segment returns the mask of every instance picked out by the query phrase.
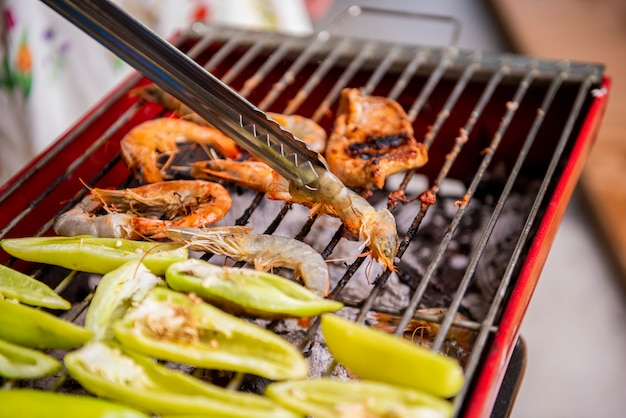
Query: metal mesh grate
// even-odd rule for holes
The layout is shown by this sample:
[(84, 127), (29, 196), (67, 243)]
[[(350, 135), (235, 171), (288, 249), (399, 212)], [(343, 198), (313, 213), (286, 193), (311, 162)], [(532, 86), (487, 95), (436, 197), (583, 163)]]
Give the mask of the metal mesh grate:
[[(480, 375), (493, 335), (505, 325), (500, 320), (540, 222), (602, 81), (602, 66), (530, 59), (513, 55), (488, 55), (448, 48), (430, 48), (335, 36), (325, 32), (308, 40), (269, 33), (257, 33), (212, 26), (198, 28), (182, 35), (177, 45), (206, 68), (264, 110), (311, 117), (330, 133), (340, 92), (343, 87), (359, 87), (369, 94), (386, 96), (398, 101), (406, 110), (417, 134), (429, 148), (430, 161), (425, 168), (389, 178), (386, 188), (369, 198), (376, 207), (390, 205), (397, 219), (401, 240), (397, 273), (376, 270), (363, 258), (356, 258), (359, 249), (342, 237), (342, 225), (326, 217), (308, 218), (308, 211), (286, 204), (267, 201), (262, 195), (231, 186), (233, 205), (225, 224), (251, 224), (258, 232), (287, 234), (311, 244), (327, 261), (348, 256), (347, 261), (331, 261), (332, 297), (354, 309), (354, 319), (371, 324), (373, 311), (394, 315), (395, 334), (401, 336), (413, 318), (440, 324), (431, 348), (441, 352), (456, 328), (471, 332), (473, 341), (464, 361), (468, 383), (456, 398), (457, 414), (461, 414), (472, 398), (473, 383)], [(119, 156), (119, 141), (133, 125), (166, 113), (158, 105), (140, 102), (129, 91), (149, 81), (134, 75), (7, 187), (0, 196), (0, 238), (49, 234), (54, 218), (76, 204), (87, 193), (81, 182), (91, 187), (121, 187), (134, 181)], [(78, 274), (47, 266), (35, 266), (13, 260), (2, 252), (2, 262), (33, 273), (75, 303), (66, 319), (77, 320), (88, 304), (93, 291)], [(317, 325), (314, 321), (300, 347), (305, 351), (316, 335)], [(65, 381), (35, 383), (50, 388), (60, 387)], [(441, 315), (423, 309), (442, 308)]]

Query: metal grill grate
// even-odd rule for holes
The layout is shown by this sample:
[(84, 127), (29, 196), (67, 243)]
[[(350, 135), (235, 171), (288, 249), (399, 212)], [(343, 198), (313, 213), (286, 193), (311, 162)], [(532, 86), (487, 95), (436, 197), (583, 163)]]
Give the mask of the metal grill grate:
[[(378, 207), (392, 203), (401, 238), (397, 273), (371, 271), (364, 258), (353, 258), (348, 262), (334, 262), (332, 297), (355, 309), (356, 320), (370, 323), (373, 310), (396, 315), (395, 334), (401, 336), (412, 318), (440, 323), (440, 329), (431, 345), (433, 350), (441, 351), (452, 328), (471, 330), (475, 338), (464, 368), (468, 383), (454, 401), (458, 415), (490, 410), (518, 333), (518, 327), (553, 236), (541, 232), (559, 224), (549, 205), (564, 209), (590, 142), (585, 137), (596, 123), (603, 96), (603, 68), (598, 65), (530, 59), (513, 55), (490, 55), (448, 48), (429, 48), (338, 36), (324, 32), (308, 40), (269, 33), (259, 33), (214, 26), (199, 26), (182, 35), (176, 45), (263, 110), (308, 116), (330, 132), (340, 92), (343, 87), (361, 87), (369, 94), (386, 96), (398, 101), (406, 110), (417, 134), (429, 148), (430, 161), (425, 168), (390, 178), (386, 189), (375, 192), (370, 201)], [(128, 92), (149, 81), (134, 75), (7, 186), (0, 196), (0, 238), (49, 234), (54, 219), (82, 199), (86, 191), (81, 182), (91, 187), (120, 187), (134, 182), (119, 156), (119, 141), (135, 124), (165, 114), (157, 104), (143, 103)], [(326, 259), (334, 259), (345, 243), (340, 225), (321, 218), (308, 218), (306, 212), (286, 204), (274, 205), (260, 195), (233, 188), (233, 214), (225, 223), (250, 224), (265, 234), (289, 231), (296, 238), (312, 244)], [(34, 266), (14, 260), (1, 252), (2, 262), (33, 273), (76, 303), (66, 318), (75, 321), (89, 304), (92, 289), (76, 283), (80, 275), (45, 266)], [(371, 280), (367, 295), (355, 299), (347, 289), (354, 283)], [(314, 322), (300, 348), (307, 349), (318, 328)], [(383, 303), (385, 294), (400, 289), (395, 306)], [(444, 308), (442, 315), (419, 312), (419, 308)], [(57, 389), (63, 380), (34, 384)], [(506, 344), (495, 347), (494, 336)], [(522, 292), (522, 299), (511, 296), (513, 292)], [(267, 213), (273, 213), (271, 221), (264, 220)]]

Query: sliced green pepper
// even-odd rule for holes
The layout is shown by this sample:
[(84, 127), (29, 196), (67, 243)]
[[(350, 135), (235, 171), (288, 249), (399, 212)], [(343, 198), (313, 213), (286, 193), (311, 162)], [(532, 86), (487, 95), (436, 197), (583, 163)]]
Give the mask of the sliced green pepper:
[(265, 393), (268, 397), (300, 414), (322, 418), (364, 417), (373, 418), (395, 417), (393, 418), (414, 417), (445, 418), (451, 417), (453, 413), (452, 404), (448, 401), (410, 389), (389, 385), (384, 383), (367, 381), (341, 381), (329, 378), (314, 379), (273, 383), (267, 386)]
[(53, 417), (76, 418), (148, 418), (150, 416), (132, 408), (92, 397), (56, 393), (30, 389), (13, 389), (11, 390), (0, 390), (0, 418), (30, 418)]
[(141, 259), (144, 263), (154, 274), (162, 275), (171, 263), (187, 259), (188, 255), (187, 249), (178, 244), (139, 241), (111, 238), (98, 238), (87, 235), (70, 237), (39, 237), (11, 238), (0, 241), (0, 245), (8, 254), (23, 260), (60, 266), (66, 268), (90, 273), (105, 274), (113, 270), (128, 261)]
[(0, 296), (15, 299), (23, 303), (34, 306), (40, 306), (52, 309), (61, 309), (66, 310), (71, 308), (71, 303), (57, 294), (49, 287), (45, 284), (27, 275), (6, 266), (0, 265)]
[(0, 299), (0, 338), (27, 347), (44, 349), (49, 348), (74, 348), (88, 341), (92, 336), (91, 332), (79, 326), (61, 319), (49, 313), (24, 305)]
[[(354, 374), (363, 379), (383, 382), (411, 388), (446, 398), (454, 396), (462, 388), (464, 381), (463, 371), (458, 361), (387, 333), (353, 322), (333, 314), (324, 314), (321, 321), (321, 330), (329, 350), (336, 360)], [(374, 359), (380, 359), (385, 362), (382, 368)]]
[(166, 272), (166, 281), (171, 288), (181, 291), (194, 293), (213, 304), (233, 314), (245, 314), (263, 318), (272, 319), (288, 317), (303, 317), (316, 316), (322, 313), (336, 311), (344, 307), (341, 303), (319, 297), (302, 286), (290, 280), (277, 275), (246, 268), (220, 267), (198, 259), (189, 259), (184, 261), (175, 263), (169, 266)]
[(203, 382), (182, 372), (173, 370), (160, 365), (147, 357), (111, 343), (91, 342), (80, 349), (67, 354), (64, 361), (69, 373), (88, 391), (102, 397), (111, 399), (156, 414), (195, 414), (216, 417), (237, 417), (242, 418), (255, 416), (272, 417), (292, 417), (299, 416), (267, 398), (257, 395), (229, 390)]
[(117, 320), (121, 319), (128, 309), (142, 300), (150, 289), (160, 284), (164, 284), (162, 280), (148, 270), (140, 260), (133, 260), (104, 275), (98, 284), (93, 298), (87, 311), (85, 319), (85, 328), (94, 333), (94, 339), (101, 340), (110, 340), (115, 339), (111, 325)]
[(62, 367), (61, 363), (52, 357), (42, 352), (11, 343), (0, 339), (0, 376), (11, 379), (28, 379), (37, 378), (53, 374), (59, 371)]
[(116, 322), (113, 327), (116, 338), (125, 346), (157, 358), (206, 368), (235, 371), (253, 374), (275, 380), (304, 378), (307, 374), (307, 364), (301, 353), (292, 345), (272, 332), (222, 311), (204, 302), (196, 296), (186, 295), (164, 288), (153, 288), (148, 295), (135, 309), (128, 311), (123, 320)]

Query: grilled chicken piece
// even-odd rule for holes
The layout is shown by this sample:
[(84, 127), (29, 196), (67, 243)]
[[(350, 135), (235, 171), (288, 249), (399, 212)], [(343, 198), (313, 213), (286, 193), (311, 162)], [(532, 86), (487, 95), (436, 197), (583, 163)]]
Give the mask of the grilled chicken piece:
[(423, 166), (428, 160), (427, 149), (425, 145), (416, 141), (413, 134), (413, 129), (406, 113), (396, 101), (382, 97), (362, 95), (359, 89), (347, 88), (342, 91), (335, 125), (326, 149), (326, 157), (330, 170), (348, 186), (370, 190), (374, 187), (383, 188), (387, 176)]

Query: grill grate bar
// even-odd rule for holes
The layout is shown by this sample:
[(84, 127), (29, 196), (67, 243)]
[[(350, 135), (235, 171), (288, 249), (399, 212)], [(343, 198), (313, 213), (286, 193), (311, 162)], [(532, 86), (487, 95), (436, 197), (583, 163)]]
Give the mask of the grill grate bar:
[(405, 68), (394, 85), (394, 86), (388, 95), (389, 99), (396, 100), (401, 92), (405, 89), (408, 83), (413, 76), (422, 64), (426, 59), (427, 55), (427, 50), (423, 49), (418, 49), (413, 55), (413, 57), (409, 63)]
[(205, 50), (213, 41), (217, 32), (213, 29), (207, 28), (207, 30), (202, 38), (200, 38), (198, 42), (194, 44), (186, 54), (191, 58), (195, 58)]
[(258, 41), (253, 44), (246, 52), (225, 74), (222, 78), (222, 81), (227, 85), (231, 83), (247, 65), (248, 65), (262, 52), (267, 40), (267, 34), (260, 36)]
[[(57, 217), (76, 205), (79, 201), (87, 195), (88, 191), (86, 188), (83, 188), (65, 205), (58, 211), (56, 215), (47, 221), (35, 234), (35, 236), (41, 236), (51, 229)], [(110, 169), (116, 165), (121, 160), (121, 156), (119, 154), (106, 164), (102, 169), (85, 184), (89, 188), (95, 187), (98, 181), (102, 179)]]
[(281, 44), (279, 48), (272, 52), (267, 60), (255, 73), (255, 74), (244, 83), (243, 87), (238, 93), (244, 97), (247, 97), (258, 85), (262, 81), (266, 78), (271, 71), (285, 56), (293, 46), (294, 42), (293, 37)]
[[(480, 68), (479, 62), (475, 62), (466, 67), (440, 112), (438, 113), (434, 123), (424, 137), (424, 144), (428, 148), (430, 148), (439, 131), (449, 116), (475, 72)], [(403, 195), (411, 179), (415, 173), (415, 170), (409, 170), (404, 176), (402, 183), (398, 188), (397, 193)], [(440, 183), (435, 183), (438, 189)]]
[(258, 107), (262, 110), (266, 110), (286, 88), (288, 86), (293, 83), (296, 76), (306, 64), (310, 62), (311, 58), (315, 53), (327, 40), (327, 38), (323, 36), (317, 36), (298, 57), (283, 75), (279, 81), (272, 86), (272, 88), (266, 97), (259, 103)]
[[(452, 326), (477, 331), (481, 330), (485, 324), (470, 320), (454, 318), (452, 320)], [(445, 317), (444, 315), (431, 314), (423, 312), (416, 311), (412, 318), (416, 320), (421, 320), (439, 324), (442, 324)], [(401, 316), (402, 312), (398, 310), (390, 309), (384, 307), (376, 308), (376, 312), (386, 313)], [(345, 301), (344, 304), (349, 307), (358, 308), (363, 305), (354, 303), (349, 301)], [(499, 329), (495, 326), (492, 326), (489, 331), (494, 333)]]
[(212, 72), (214, 68), (236, 48), (239, 44), (243, 35), (240, 33), (229, 39), (209, 60), (204, 66), (207, 71)]
[[(505, 189), (500, 198), (483, 233), (464, 275), (460, 283), (449, 308), (451, 312), (458, 312), (462, 300), (473, 277), (477, 266), (484, 252), (492, 232), (495, 227), (519, 172), (513, 169), (512, 174), (508, 177)], [(467, 192), (468, 197), (472, 197), (482, 177), (492, 160), (494, 154), (497, 149), (517, 110), (517, 106), (509, 106), (506, 113), (501, 122), (500, 126), (494, 135), (491, 143), (481, 162), (480, 166)], [(439, 351), (452, 324), (453, 315), (447, 314), (441, 324), (440, 330), (433, 343), (433, 349)], [(532, 68), (520, 83), (511, 103), (520, 103), (524, 97), (534, 76), (534, 71)], [(464, 211), (467, 205), (462, 204), (458, 212)], [(482, 346), (476, 346), (478, 351), (482, 351)], [(523, 160), (520, 156), (520, 165)], [(481, 108), (477, 113), (482, 113)], [(525, 153), (523, 158), (525, 161)]]
[(337, 45), (330, 54), (316, 69), (312, 75), (310, 75), (303, 87), (296, 93), (293, 99), (289, 101), (284, 113), (289, 115), (294, 113), (302, 103), (303, 101), (307, 99), (315, 87), (319, 85), (323, 78), (328, 72), (340, 57), (344, 53), (346, 49), (350, 47), (352, 43), (349, 39), (342, 39)]
[[(432, 260), (422, 278), (418, 287), (412, 296), (408, 306), (397, 327), (395, 333), (397, 335), (401, 335), (406, 327), (417, 307), (442, 260), (445, 252), (467, 208), (467, 204), (461, 203), (448, 229), (440, 243)], [(462, 130), (461, 134), (457, 139), (453, 148), (440, 171), (433, 187), (438, 189), (448, 173), (451, 166), (457, 157), (468, 138), (476, 119), (470, 115), (470, 118)], [(506, 69), (502, 69), (493, 75), (483, 92), (472, 114), (480, 114), (491, 97), (496, 87), (500, 82)], [(472, 185), (474, 189), (483, 177), (487, 166), (479, 170), (475, 173)], [(458, 305), (455, 309), (450, 309), (447, 315), (455, 315), (458, 309)], [(491, 142), (494, 152), (497, 147), (498, 143)], [(471, 197), (473, 189), (468, 189), (467, 196)]]
[(242, 215), (236, 220), (235, 225), (246, 225), (252, 213), (256, 208), (262, 201), (266, 195), (263, 193), (257, 193), (254, 199), (250, 205), (246, 209)]
[(349, 81), (356, 73), (373, 51), (376, 45), (376, 42), (369, 42), (362, 49), (361, 47), (358, 54), (350, 63), (340, 76), (324, 98), (318, 108), (314, 113), (312, 117), (312, 121), (319, 122), (330, 109), (333, 102), (338, 98), (341, 91), (348, 83)]
[(276, 230), (290, 209), (290, 205), (289, 204), (286, 204), (282, 205), (281, 209), (275, 218), (265, 230), (263, 233), (266, 234), (273, 234)]
[[(540, 189), (535, 198), (530, 212), (526, 219), (522, 232), (519, 237), (512, 255), (501, 280), (484, 322), (484, 326), (479, 332), (475, 344), (485, 345), (489, 332), (488, 327), (495, 322), (497, 313), (506, 296), (507, 289), (511, 281), (536, 217), (539, 211), (540, 205), (546, 193), (560, 160), (576, 120), (581, 110), (589, 90), (593, 83), (597, 81), (597, 74), (593, 70), (580, 85), (575, 101), (551, 159), (546, 173), (541, 184)], [(544, 120), (547, 111), (553, 102), (557, 91), (568, 75), (566, 71), (562, 71), (553, 81), (547, 94), (538, 112), (535, 120), (514, 167), (514, 172), (518, 173), (524, 160), (530, 149)], [(473, 351), (468, 360), (465, 371), (468, 376), (472, 377), (477, 370), (482, 353)], [(468, 385), (464, 385), (454, 402), (455, 410), (459, 411), (462, 406), (462, 402), (467, 395)], [(504, 190), (508, 193), (512, 185), (507, 184), (508, 189)]]
[[(460, 78), (458, 83), (455, 86), (442, 109), (438, 114), (434, 124), (424, 138), (424, 144), (429, 148), (430, 148), (435, 138), (438, 134), (441, 128), (450, 115), (451, 111), (456, 105), (461, 95), (475, 72), (479, 69), (480, 64), (476, 62), (466, 68)], [(446, 170), (442, 170), (442, 173), (447, 173), (453, 161), (449, 161)], [(437, 183), (442, 182), (439, 179)]]
[(417, 116), (426, 102), (427, 99), (430, 95), (443, 76), (445, 72), (452, 63), (456, 54), (456, 49), (449, 48), (442, 56), (437, 66), (431, 74), (426, 84), (414, 103), (407, 112), (408, 117), (411, 122), (414, 122)]
[(369, 95), (373, 93), (374, 89), (379, 83), (383, 77), (387, 72), (394, 61), (397, 57), (400, 51), (400, 47), (398, 45), (394, 45), (388, 52), (372, 75), (363, 88), (363, 94)]

